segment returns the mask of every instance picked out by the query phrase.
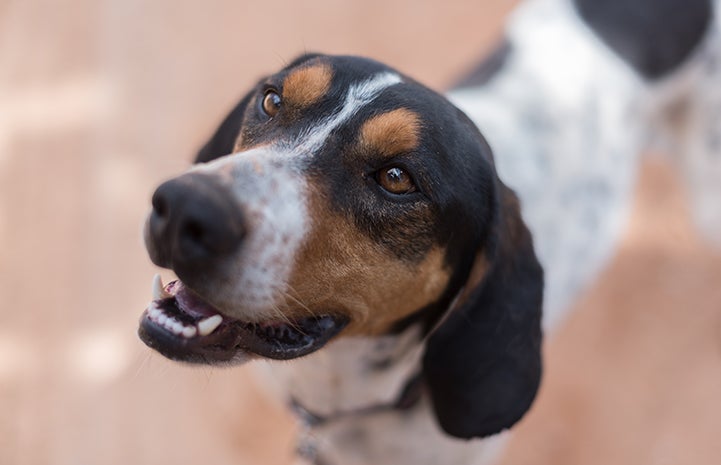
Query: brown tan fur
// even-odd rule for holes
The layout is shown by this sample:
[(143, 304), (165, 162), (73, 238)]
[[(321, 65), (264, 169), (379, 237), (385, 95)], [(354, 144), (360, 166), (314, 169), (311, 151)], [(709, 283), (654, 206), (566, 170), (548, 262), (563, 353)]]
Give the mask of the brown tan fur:
[[(284, 80), (282, 87), (282, 103), (286, 112), (297, 117), (299, 112), (319, 101), (329, 90), (332, 82), (333, 74), (333, 70), (328, 64), (317, 62), (313, 64), (293, 70)], [(238, 136), (235, 143), (233, 151), (234, 153), (254, 148), (252, 143), (247, 143), (242, 132)]]
[[(512, 254), (514, 250), (521, 247), (530, 240), (528, 233), (524, 233), (525, 226), (522, 222), (520, 214), (520, 206), (517, 197), (511, 190), (504, 186), (501, 187), (502, 203), (502, 220), (498, 227), (502, 230), (497, 232), (498, 236), (506, 238), (500, 243), (500, 255), (508, 255)], [(467, 281), (456, 302), (456, 306), (462, 305), (470, 296), (471, 292), (480, 285), (487, 275), (492, 265), (485, 249), (483, 249), (477, 254), (475, 259)]]
[(297, 69), (291, 72), (284, 80), (282, 90), (282, 94), (283, 104), (295, 109), (300, 109), (308, 107), (317, 102), (327, 93), (330, 88), (333, 75), (332, 69), (328, 64), (318, 63), (313, 65)]
[(324, 312), (343, 312), (352, 319), (344, 335), (376, 335), (387, 331), (393, 323), (438, 299), (447, 285), (451, 271), (444, 266), (444, 251), (440, 248), (432, 248), (423, 260), (414, 264), (401, 261), (361, 232), (345, 218), (335, 214), (326, 205), (321, 195), (316, 193), (310, 197), (313, 226), (310, 236), (299, 256), (290, 283), (290, 292), (294, 299), (287, 302), (290, 307), (308, 307)]
[(414, 112), (404, 108), (400, 108), (373, 117), (364, 123), (361, 129), (361, 146), (365, 149), (387, 156), (392, 156), (411, 151), (417, 147), (419, 141), (420, 123), (420, 117)]
[(491, 265), (484, 249), (477, 254), (467, 280), (457, 299), (454, 303), (455, 307), (458, 307), (467, 301), (471, 294), (483, 281), (487, 275)]

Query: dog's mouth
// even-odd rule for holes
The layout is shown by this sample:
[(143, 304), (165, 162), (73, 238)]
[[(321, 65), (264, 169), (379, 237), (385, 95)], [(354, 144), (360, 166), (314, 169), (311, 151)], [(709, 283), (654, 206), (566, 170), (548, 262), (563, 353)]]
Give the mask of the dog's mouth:
[(330, 314), (291, 319), (250, 322), (226, 316), (178, 280), (163, 286), (160, 277), (156, 275), (153, 288), (154, 299), (142, 314), (138, 334), (143, 342), (170, 359), (193, 363), (216, 364), (226, 362), (240, 362), (257, 357), (284, 360), (300, 357), (318, 350), (343, 329), (348, 323), (347, 317)]

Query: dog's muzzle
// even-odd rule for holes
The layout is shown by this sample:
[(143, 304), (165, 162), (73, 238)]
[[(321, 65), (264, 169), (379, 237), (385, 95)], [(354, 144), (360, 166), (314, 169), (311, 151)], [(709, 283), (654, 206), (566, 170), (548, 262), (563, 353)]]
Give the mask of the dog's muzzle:
[[(253, 233), (241, 203), (229, 184), (224, 184), (220, 176), (199, 172), (190, 172), (162, 184), (153, 195), (151, 212), (146, 224), (145, 239), (150, 258), (156, 265), (173, 270), (180, 279), (164, 286), (157, 276), (154, 282), (153, 299), (140, 320), (139, 337), (149, 346), (171, 359), (196, 363), (216, 363), (241, 362), (258, 356), (275, 359), (289, 359), (303, 356), (320, 348), (347, 325), (348, 318), (338, 314), (322, 312), (293, 317), (281, 314), (277, 307), (274, 316), (260, 316), (252, 311), (250, 302), (242, 298), (219, 300), (218, 295), (243, 272), (241, 254), (267, 246), (261, 241), (250, 239)], [(240, 295), (252, 295), (252, 286), (230, 285), (245, 290)]]

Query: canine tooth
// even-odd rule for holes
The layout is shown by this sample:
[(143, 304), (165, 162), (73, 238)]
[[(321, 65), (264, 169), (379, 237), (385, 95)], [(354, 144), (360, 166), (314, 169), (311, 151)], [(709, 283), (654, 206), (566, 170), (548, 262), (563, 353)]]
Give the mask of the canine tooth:
[(183, 328), (182, 335), (186, 338), (191, 338), (195, 336), (197, 332), (197, 331), (196, 327), (192, 326), (186, 326)]
[(223, 321), (221, 315), (214, 315), (200, 321), (197, 325), (198, 331), (201, 336), (206, 336), (212, 333)]
[(153, 280), (152, 291), (154, 300), (160, 300), (165, 299), (171, 297), (171, 294), (165, 291), (164, 286), (162, 282), (162, 279), (159, 274), (155, 274)]
[(157, 319), (160, 314), (161, 313), (159, 309), (151, 305), (148, 309), (148, 317), (153, 321)]

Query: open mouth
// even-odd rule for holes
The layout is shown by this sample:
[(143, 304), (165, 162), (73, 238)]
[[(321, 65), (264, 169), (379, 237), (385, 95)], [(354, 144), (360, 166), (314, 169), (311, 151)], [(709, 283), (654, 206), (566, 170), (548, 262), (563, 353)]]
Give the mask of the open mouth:
[(345, 316), (329, 315), (312, 316), (289, 320), (250, 322), (225, 316), (178, 280), (164, 286), (157, 274), (153, 286), (153, 300), (141, 316), (138, 334), (143, 342), (170, 359), (187, 362), (208, 364), (246, 360), (255, 356), (284, 360), (300, 357), (318, 350), (347, 325), (348, 320)]

